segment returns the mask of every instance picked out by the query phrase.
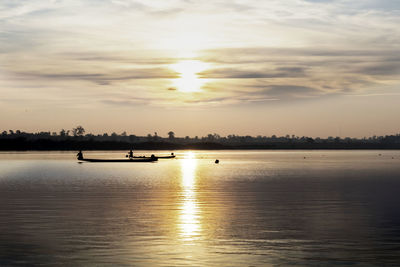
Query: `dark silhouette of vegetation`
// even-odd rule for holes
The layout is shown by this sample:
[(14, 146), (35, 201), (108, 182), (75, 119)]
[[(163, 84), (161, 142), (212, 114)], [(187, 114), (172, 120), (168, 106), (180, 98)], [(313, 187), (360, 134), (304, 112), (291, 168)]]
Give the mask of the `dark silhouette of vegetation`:
[(29, 133), (18, 130), (13, 130), (3, 131), (0, 135), (0, 150), (4, 151), (21, 150), (118, 150), (130, 150), (133, 146), (136, 149), (156, 149), (160, 150), (187, 149), (400, 149), (400, 134), (359, 138), (342, 137), (314, 138), (303, 136), (301, 137), (293, 135), (279, 136), (274, 135), (270, 136), (249, 136), (229, 135), (224, 137), (217, 134), (209, 134), (204, 137), (191, 137), (187, 136), (183, 137), (176, 137), (173, 131), (166, 132), (166, 137), (161, 137), (156, 133), (145, 136), (137, 136), (133, 134), (127, 134), (125, 131), (120, 134), (114, 132), (110, 134), (107, 133), (94, 135), (86, 132), (82, 126), (78, 126), (71, 130), (61, 129), (59, 133), (53, 132), (45, 132)]
[(77, 126), (77, 127), (72, 129), (73, 136), (83, 136), (85, 132), (85, 129), (81, 126)]

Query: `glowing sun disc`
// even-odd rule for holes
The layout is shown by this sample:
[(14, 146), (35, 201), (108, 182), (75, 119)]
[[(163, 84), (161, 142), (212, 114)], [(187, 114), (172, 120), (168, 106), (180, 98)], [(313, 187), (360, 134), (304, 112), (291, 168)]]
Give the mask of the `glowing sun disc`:
[(170, 66), (175, 71), (179, 73), (180, 77), (174, 80), (173, 84), (179, 91), (184, 92), (200, 92), (205, 80), (198, 77), (198, 73), (199, 73), (205, 70), (209, 67), (209, 64), (196, 60), (184, 60)]

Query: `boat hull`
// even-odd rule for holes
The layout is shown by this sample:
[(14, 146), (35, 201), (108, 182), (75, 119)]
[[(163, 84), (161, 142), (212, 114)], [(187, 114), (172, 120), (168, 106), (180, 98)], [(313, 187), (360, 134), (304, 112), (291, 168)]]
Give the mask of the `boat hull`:
[(157, 158), (142, 158), (124, 159), (91, 159), (87, 158), (89, 159), (80, 159), (80, 161), (91, 162), (121, 162), (128, 163), (145, 162), (150, 162), (157, 161)]
[(166, 159), (175, 158), (175, 155), (171, 156), (156, 156), (157, 158), (162, 159)]
[[(161, 159), (167, 159), (174, 158), (177, 156), (173, 155), (171, 156), (155, 156), (156, 158)], [(149, 158), (151, 157), (139, 156), (135, 156), (132, 158), (136, 159), (140, 159)]]

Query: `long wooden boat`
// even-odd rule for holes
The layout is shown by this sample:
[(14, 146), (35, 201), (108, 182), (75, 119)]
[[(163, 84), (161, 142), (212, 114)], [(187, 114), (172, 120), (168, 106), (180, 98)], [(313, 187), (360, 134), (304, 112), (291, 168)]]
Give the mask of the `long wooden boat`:
[(141, 158), (115, 159), (90, 159), (88, 158), (78, 159), (79, 161), (94, 162), (124, 162), (128, 163), (141, 162), (151, 162), (156, 161), (159, 159), (156, 157), (152, 157), (154, 158), (148, 157), (146, 158)]
[[(177, 156), (173, 155), (169, 155), (171, 156), (154, 156), (159, 159), (165, 159), (174, 158)], [(133, 158), (137, 159), (136, 158), (142, 159), (146, 158), (150, 158), (151, 157), (139, 156), (134, 156)]]

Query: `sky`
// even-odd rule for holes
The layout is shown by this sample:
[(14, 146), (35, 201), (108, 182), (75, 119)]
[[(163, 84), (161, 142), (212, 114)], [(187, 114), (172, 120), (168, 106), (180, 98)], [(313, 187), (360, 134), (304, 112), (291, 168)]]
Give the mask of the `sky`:
[(394, 0), (280, 0), (258, 1), (221, 0), (209, 1), (179, 0), (51, 0), (1, 0), (0, 5), (0, 130), (18, 129), (31, 132), (70, 129), (78, 125), (93, 133), (126, 132), (141, 135), (157, 132), (161, 136), (166, 136), (171, 129), (178, 136), (203, 136), (209, 133), (248, 135), (278, 135), (359, 137), (400, 133), (400, 1)]

